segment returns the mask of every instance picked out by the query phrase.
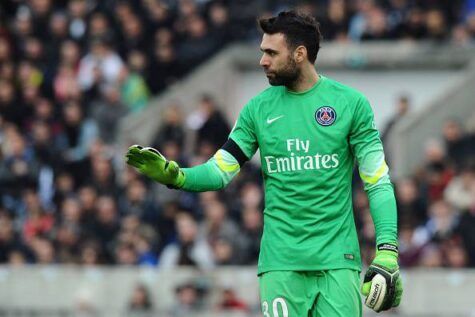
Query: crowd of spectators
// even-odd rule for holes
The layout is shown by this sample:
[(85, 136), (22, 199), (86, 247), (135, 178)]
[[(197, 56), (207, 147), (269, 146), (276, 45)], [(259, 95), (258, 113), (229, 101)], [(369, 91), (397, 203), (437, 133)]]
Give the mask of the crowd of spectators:
[[(18, 265), (25, 263), (51, 264), (55, 263), (145, 265), (164, 267), (190, 265), (206, 269), (221, 265), (254, 265), (257, 260), (262, 229), (263, 192), (259, 167), (249, 162), (226, 190), (220, 192), (184, 193), (154, 184), (123, 164), (122, 153), (117, 153), (117, 123), (127, 114), (140, 111), (147, 106), (149, 99), (230, 42), (256, 38), (255, 12), (269, 13), (288, 7), (294, 1), (163, 1), (13, 0), (0, 3), (0, 262)], [(470, 150), (474, 135), (465, 132), (457, 122), (449, 121), (443, 129), (445, 140), (428, 144), (426, 164), (412, 177), (395, 183), (399, 210), (402, 266), (424, 265), (456, 267), (475, 266), (475, 236), (470, 229), (475, 222), (475, 169), (465, 158), (475, 156)], [(468, 14), (471, 1), (356, 1), (331, 0), (325, 1), (299, 2), (299, 6), (320, 18), (325, 39), (337, 40), (410, 39), (460, 40), (463, 32), (468, 43), (475, 38), (475, 14)], [(184, 116), (179, 105), (170, 105), (153, 143), (167, 158), (178, 161), (181, 166), (192, 166), (206, 161), (226, 140), (230, 127), (212, 96), (203, 94), (196, 112)], [(355, 187), (355, 213), (366, 261), (374, 247), (374, 233), (368, 211), (368, 202), (357, 181)], [(195, 149), (183, 151), (190, 130), (196, 136)]]

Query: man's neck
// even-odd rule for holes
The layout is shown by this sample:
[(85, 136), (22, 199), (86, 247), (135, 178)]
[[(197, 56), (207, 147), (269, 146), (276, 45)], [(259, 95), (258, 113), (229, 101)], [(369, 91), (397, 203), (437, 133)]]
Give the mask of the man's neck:
[(293, 92), (303, 92), (308, 90), (314, 86), (317, 82), (319, 78), (318, 74), (312, 64), (312, 68), (306, 68), (302, 69), (302, 71), (299, 77), (292, 85), (288, 86), (287, 85), (287, 89)]

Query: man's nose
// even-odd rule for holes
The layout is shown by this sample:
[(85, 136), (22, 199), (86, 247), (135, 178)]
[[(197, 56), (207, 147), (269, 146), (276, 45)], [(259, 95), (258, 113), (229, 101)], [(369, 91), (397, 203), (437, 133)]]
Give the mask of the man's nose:
[(267, 68), (269, 65), (270, 64), (268, 59), (264, 56), (266, 55), (263, 55), (260, 60), (260, 66), (261, 66), (265, 68)]

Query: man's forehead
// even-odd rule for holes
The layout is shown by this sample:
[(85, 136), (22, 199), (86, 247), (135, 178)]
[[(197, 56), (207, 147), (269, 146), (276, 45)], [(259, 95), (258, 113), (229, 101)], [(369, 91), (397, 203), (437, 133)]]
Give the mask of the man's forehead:
[(285, 35), (282, 33), (269, 34), (265, 33), (266, 34), (263, 34), (261, 45), (261, 49), (276, 48), (274, 47), (282, 45), (286, 44), (285, 39)]

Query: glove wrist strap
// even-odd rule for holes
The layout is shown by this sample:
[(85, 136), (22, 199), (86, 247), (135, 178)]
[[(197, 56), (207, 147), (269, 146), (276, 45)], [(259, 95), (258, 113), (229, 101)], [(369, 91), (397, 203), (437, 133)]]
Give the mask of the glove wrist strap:
[(398, 248), (397, 245), (388, 243), (382, 243), (377, 246), (377, 251), (379, 252), (383, 251), (387, 251), (394, 252), (397, 256), (398, 252)]

